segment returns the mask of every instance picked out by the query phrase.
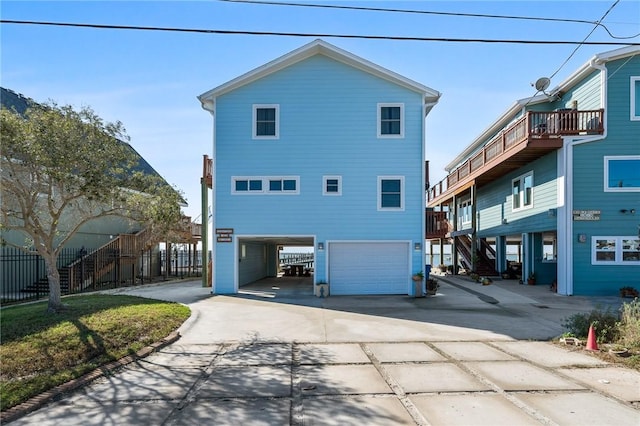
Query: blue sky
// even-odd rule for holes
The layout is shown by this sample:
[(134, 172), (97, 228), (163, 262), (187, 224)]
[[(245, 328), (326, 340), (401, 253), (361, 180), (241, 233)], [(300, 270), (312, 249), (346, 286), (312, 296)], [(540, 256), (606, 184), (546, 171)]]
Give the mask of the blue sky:
[[(123, 121), (134, 148), (169, 182), (183, 191), (189, 203), (184, 212), (194, 217), (200, 214), (200, 183), (202, 156), (212, 152), (212, 123), (209, 113), (202, 110), (196, 96), (317, 38), (303, 37), (201, 34), (4, 24), (0, 25), (1, 46), (1, 85), (43, 103), (49, 99), (77, 107), (88, 105), (107, 121)], [(427, 118), (427, 156), (431, 163), (432, 184), (445, 177), (444, 166), (517, 100), (535, 94), (531, 84), (539, 77), (554, 75), (551, 86), (557, 85), (597, 53), (612, 50), (620, 46), (581, 46), (565, 65), (575, 45), (500, 44), (350, 39), (325, 37), (326, 41), (443, 93), (441, 100)], [(478, 18), (229, 3), (214, 0), (191, 2), (147, 1), (135, 2), (113, 1), (36, 2), (2, 0), (1, 19), (228, 30), (458, 38), (582, 41), (595, 26), (590, 24)], [(576, 19), (597, 22), (616, 1), (475, 1), (411, 2), (359, 1), (330, 2), (317, 0), (315, 4), (342, 5), (448, 12)], [(624, 0), (617, 3), (602, 22), (614, 36), (623, 37), (640, 33), (640, 1)], [(640, 42), (640, 37), (616, 41), (600, 27), (587, 40)]]

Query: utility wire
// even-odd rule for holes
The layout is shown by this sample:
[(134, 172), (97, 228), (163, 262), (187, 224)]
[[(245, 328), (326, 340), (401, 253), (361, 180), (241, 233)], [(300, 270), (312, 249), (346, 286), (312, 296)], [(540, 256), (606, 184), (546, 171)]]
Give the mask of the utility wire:
[(274, 36), (330, 38), (367, 39), (411, 41), (427, 41), (442, 42), (510, 44), (571, 45), (618, 45), (623, 46), (640, 45), (640, 42), (581, 42), (562, 40), (529, 40), (507, 39), (487, 39), (420, 37), (400, 36), (365, 35), (325, 33), (305, 33), (258, 31), (236, 30), (202, 29), (167, 27), (117, 25), (40, 21), (14, 20), (0, 19), (0, 24), (37, 25), (101, 29), (155, 31), (212, 34), (243, 35)]
[(598, 27), (598, 26), (618, 3), (621, 0), (616, 0), (604, 14), (596, 23), (596, 24), (583, 40), (582, 44), (577, 45), (573, 51), (554, 73), (549, 77), (551, 79), (563, 68), (574, 55), (577, 51), (595, 31)]
[(222, 2), (235, 3), (257, 4), (262, 5), (316, 8), (338, 9), (381, 12), (436, 15), (445, 16), (468, 17), (502, 19), (527, 20), (570, 23), (577, 23), (594, 25), (601, 27), (608, 33), (611, 38), (618, 39), (631, 39), (640, 36), (640, 33), (629, 36), (614, 36), (607, 27), (599, 21), (592, 21), (575, 19), (534, 17), (510, 15), (480, 14), (449, 12), (442, 12), (418, 10), (353, 6), (329, 5), (317, 4), (299, 3), (251, 0), (217, 0)]

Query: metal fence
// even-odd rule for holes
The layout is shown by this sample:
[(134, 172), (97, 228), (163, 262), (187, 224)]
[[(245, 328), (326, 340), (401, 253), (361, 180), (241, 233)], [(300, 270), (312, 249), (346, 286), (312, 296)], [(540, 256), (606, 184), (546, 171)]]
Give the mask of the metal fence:
[[(109, 272), (98, 274), (83, 265), (87, 258), (87, 265), (92, 254), (81, 248), (64, 248), (59, 255), (56, 266), (61, 273), (61, 294), (69, 294), (138, 285), (175, 278), (201, 277), (202, 269), (201, 251), (172, 250), (168, 255), (166, 250), (150, 250), (142, 253), (134, 259), (116, 259), (118, 266)], [(39, 255), (28, 253), (13, 247), (1, 247), (0, 252), (0, 295), (2, 304), (8, 304), (41, 299), (48, 296), (48, 281), (44, 261)], [(80, 262), (80, 276), (71, 282), (65, 274), (66, 266)]]

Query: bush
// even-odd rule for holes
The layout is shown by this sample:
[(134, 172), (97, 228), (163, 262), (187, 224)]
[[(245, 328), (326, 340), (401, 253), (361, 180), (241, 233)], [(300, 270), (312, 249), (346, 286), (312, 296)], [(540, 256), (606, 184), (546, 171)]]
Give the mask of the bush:
[(587, 338), (590, 325), (593, 325), (596, 336), (596, 340), (600, 343), (604, 343), (615, 342), (618, 337), (618, 316), (611, 312), (609, 307), (605, 311), (596, 309), (588, 313), (583, 313), (575, 314), (563, 320), (563, 326), (572, 334), (580, 338)]
[(640, 347), (640, 302), (638, 298), (635, 298), (631, 303), (624, 303), (620, 309), (621, 315), (619, 326), (619, 336), (622, 344), (628, 347)]

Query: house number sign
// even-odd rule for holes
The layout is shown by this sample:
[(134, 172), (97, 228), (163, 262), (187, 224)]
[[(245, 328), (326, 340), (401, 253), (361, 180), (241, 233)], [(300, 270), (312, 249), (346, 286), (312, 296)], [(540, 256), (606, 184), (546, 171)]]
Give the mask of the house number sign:
[(217, 242), (224, 243), (232, 242), (232, 236), (234, 232), (234, 228), (216, 228)]
[(601, 212), (600, 210), (573, 210), (573, 221), (599, 221)]

